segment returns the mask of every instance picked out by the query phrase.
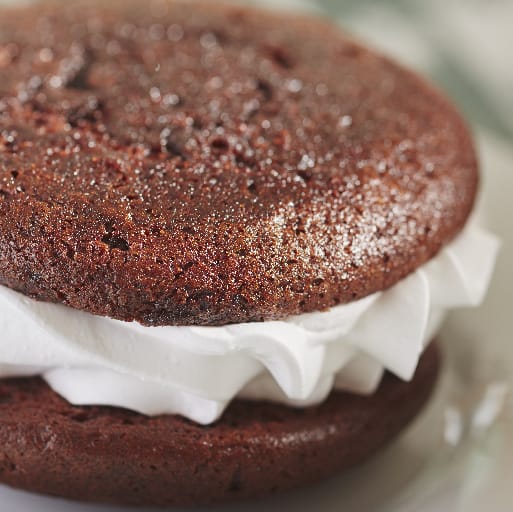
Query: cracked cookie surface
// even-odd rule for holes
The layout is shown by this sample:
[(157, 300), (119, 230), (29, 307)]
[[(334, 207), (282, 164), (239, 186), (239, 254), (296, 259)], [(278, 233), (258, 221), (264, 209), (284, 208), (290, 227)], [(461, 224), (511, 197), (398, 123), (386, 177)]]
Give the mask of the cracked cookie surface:
[(325, 21), (244, 9), (175, 2), (146, 3), (130, 1), (103, 5), (99, 2), (48, 3), (23, 9), (2, 9), (0, 19), (0, 283), (38, 299), (62, 303), (96, 314), (153, 325), (210, 325), (277, 319), (304, 312), (323, 310), (389, 287), (429, 259), (461, 229), (473, 205), (477, 184), (476, 158), (468, 130), (451, 105), (419, 77), (353, 42)]

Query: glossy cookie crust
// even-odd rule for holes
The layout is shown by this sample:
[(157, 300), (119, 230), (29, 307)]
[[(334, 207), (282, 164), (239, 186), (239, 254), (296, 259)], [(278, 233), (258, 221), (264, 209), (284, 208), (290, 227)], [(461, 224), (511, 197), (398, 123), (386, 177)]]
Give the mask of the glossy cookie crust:
[(419, 77), (378, 54), (361, 47), (325, 21), (208, 4), (165, 2), (112, 2), (82, 1), (48, 3), (34, 7), (0, 10), (0, 283), (41, 300), (57, 302), (96, 314), (153, 325), (209, 325), (276, 319), (346, 303), (390, 286), (428, 260), (462, 228), (473, 205), (478, 179), (474, 149), (466, 126), (450, 103)]

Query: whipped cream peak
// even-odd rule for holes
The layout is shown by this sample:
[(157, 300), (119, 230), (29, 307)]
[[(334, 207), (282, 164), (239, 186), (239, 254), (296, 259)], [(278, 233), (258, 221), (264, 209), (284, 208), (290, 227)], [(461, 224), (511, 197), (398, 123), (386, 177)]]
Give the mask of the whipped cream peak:
[(57, 393), (76, 405), (109, 405), (123, 407), (150, 415), (169, 413), (183, 415), (198, 423), (207, 424), (216, 420), (234, 397), (275, 401), (293, 406), (308, 406), (322, 401), (333, 388), (358, 393), (373, 393), (386, 369), (404, 380), (411, 379), (426, 344), (430, 341), (449, 308), (478, 305), (484, 297), (491, 275), (498, 246), (496, 238), (472, 224), (433, 259), (390, 288), (352, 303), (337, 306), (328, 311), (294, 316), (282, 321), (237, 324), (217, 327), (185, 326), (151, 327), (95, 316), (60, 305), (35, 301), (5, 287), (0, 287), (0, 377), (41, 375)]

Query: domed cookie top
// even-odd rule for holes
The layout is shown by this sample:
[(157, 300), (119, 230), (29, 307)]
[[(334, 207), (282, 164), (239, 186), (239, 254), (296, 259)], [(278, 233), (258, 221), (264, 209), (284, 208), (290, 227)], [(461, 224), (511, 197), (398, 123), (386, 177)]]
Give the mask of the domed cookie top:
[(151, 325), (184, 324), (208, 325), (281, 318), (354, 300), (390, 286), (430, 258), (461, 229), (473, 205), (477, 184), (477, 166), (471, 139), (465, 125), (449, 103), (421, 79), (387, 59), (352, 42), (331, 25), (315, 19), (275, 15), (242, 8), (174, 3), (129, 1), (105, 7), (95, 2), (59, 3), (0, 12), (0, 283), (42, 300), (59, 302), (90, 312)]

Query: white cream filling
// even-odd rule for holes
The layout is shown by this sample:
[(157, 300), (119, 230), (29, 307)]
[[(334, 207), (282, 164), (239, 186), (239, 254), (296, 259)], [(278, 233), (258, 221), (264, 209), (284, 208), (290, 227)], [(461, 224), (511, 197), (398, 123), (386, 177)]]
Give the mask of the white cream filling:
[(123, 407), (149, 415), (177, 413), (204, 425), (215, 421), (234, 397), (269, 400), (296, 406), (306, 406), (321, 402), (333, 388), (358, 393), (372, 393), (378, 385), (385, 369), (405, 380), (411, 379), (423, 350), (439, 326), (447, 310), (457, 307), (478, 305), (482, 301), (490, 279), (499, 243), (496, 238), (474, 225), (470, 225), (433, 259), (389, 289), (352, 303), (338, 306), (328, 311), (299, 315), (283, 321), (238, 324), (219, 327), (148, 327), (95, 316), (59, 305), (38, 302), (0, 285), (0, 377), (41, 375), (57, 393), (76, 405), (109, 405)]

